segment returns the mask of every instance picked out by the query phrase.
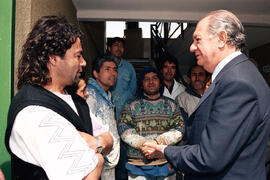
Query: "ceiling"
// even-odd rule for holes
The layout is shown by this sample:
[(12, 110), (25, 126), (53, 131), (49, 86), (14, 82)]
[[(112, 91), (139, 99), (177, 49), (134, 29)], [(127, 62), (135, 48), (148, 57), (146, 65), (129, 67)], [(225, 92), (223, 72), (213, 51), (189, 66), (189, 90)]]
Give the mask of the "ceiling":
[(210, 11), (218, 9), (226, 9), (231, 11), (238, 16), (246, 28), (247, 37), (249, 48), (253, 48), (266, 43), (270, 42), (270, 0), (187, 0), (115, 0), (72, 0), (77, 12), (77, 19), (83, 21), (117, 20), (126, 21), (160, 21), (183, 22), (195, 22)]

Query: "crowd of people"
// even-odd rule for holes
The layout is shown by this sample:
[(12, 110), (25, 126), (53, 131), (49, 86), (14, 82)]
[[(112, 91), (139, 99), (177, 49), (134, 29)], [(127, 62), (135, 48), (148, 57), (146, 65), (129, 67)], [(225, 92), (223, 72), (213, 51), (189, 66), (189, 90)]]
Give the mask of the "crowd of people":
[(19, 91), (13, 99), (10, 106), (5, 139), (5, 145), (11, 156), (12, 174), (13, 179), (20, 179), (113, 180), (173, 180), (177, 179), (194, 180), (213, 179), (234, 180), (266, 180), (265, 161), (266, 145), (270, 130), (270, 92), (267, 84), (254, 64), (241, 51), (246, 45), (243, 25), (233, 13), (225, 10), (218, 10), (211, 12), (199, 20), (194, 33), (190, 52), (195, 54), (197, 61), (196, 65), (191, 66), (187, 74), (188, 86), (178, 81), (178, 68), (177, 59), (172, 56), (164, 56), (161, 60), (161, 67), (148, 66), (142, 69), (137, 79), (133, 65), (123, 58), (125, 43), (123, 38), (116, 37), (107, 41), (107, 53), (97, 57), (93, 63), (91, 77), (87, 79), (82, 78), (83, 68), (87, 65), (82, 55), (82, 34), (79, 28), (69, 23), (64, 17), (44, 16), (38, 20), (29, 34), (22, 49), (22, 54), (18, 67), (18, 80), (17, 87)]

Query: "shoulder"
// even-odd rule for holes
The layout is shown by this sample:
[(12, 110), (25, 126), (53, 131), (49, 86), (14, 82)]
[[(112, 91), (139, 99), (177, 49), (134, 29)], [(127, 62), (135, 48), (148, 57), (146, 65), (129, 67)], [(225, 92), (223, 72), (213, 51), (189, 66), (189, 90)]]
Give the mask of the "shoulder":
[(22, 109), (17, 115), (15, 119), (14, 126), (12, 131), (14, 131), (25, 134), (34, 134), (41, 130), (45, 131), (48, 129), (44, 129), (41, 127), (49, 127), (58, 126), (58, 125), (63, 127), (68, 126), (72, 126), (72, 124), (63, 117), (59, 115), (59, 114), (48, 108), (41, 106), (35, 105), (31, 105)]
[(181, 89), (184, 90), (185, 90), (186, 87), (181, 83), (179, 82), (174, 79), (174, 82), (176, 87)]
[(191, 96), (194, 96), (192, 95), (186, 91), (181, 92), (179, 95), (178, 95), (176, 99), (179, 101), (180, 100), (185, 99)]
[[(89, 172), (96, 167), (97, 160), (92, 149), (91, 151), (86, 143), (79, 134), (75, 127), (67, 120), (55, 112), (47, 108), (40, 106), (33, 105), (23, 108), (18, 114), (15, 121), (10, 140), (12, 150), (17, 156), (26, 161), (37, 165), (42, 163), (44, 164), (43, 168), (50, 179), (58, 179), (61, 177), (76, 179), (75, 175), (81, 178), (85, 176), (83, 171), (78, 171), (71, 176), (68, 172), (74, 163), (74, 158), (62, 160), (59, 155), (63, 153), (65, 149), (71, 145), (79, 152), (83, 153), (84, 162), (79, 162), (82, 166), (85, 162), (89, 163), (89, 167), (83, 169)], [(61, 171), (55, 171), (56, 167), (61, 167)]]
[(121, 60), (123, 64), (124, 65), (128, 67), (128, 68), (132, 68), (133, 70), (133, 65), (131, 63), (124, 59), (121, 59)]
[(128, 105), (139, 102), (144, 99), (142, 97), (134, 96), (130, 98), (126, 103), (126, 104), (130, 104)]

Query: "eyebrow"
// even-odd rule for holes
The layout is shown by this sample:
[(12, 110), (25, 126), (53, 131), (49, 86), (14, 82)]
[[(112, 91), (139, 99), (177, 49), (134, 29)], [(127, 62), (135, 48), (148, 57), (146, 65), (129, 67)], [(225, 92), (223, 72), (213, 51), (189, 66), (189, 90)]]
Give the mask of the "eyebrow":
[(112, 66), (106, 65), (103, 67), (108, 68), (117, 68), (117, 66)]
[(81, 50), (74, 53), (77, 54), (81, 54), (82, 56), (83, 51)]

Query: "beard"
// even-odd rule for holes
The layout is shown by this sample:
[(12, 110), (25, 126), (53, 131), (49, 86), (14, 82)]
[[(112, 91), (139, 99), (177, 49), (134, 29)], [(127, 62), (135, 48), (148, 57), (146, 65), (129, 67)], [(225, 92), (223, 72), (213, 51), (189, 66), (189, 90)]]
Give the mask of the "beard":
[(174, 79), (174, 75), (170, 73), (166, 73), (168, 74), (164, 74), (166, 75), (163, 77), (165, 81), (172, 81)]
[(199, 89), (203, 89), (205, 87), (205, 83), (200, 81), (196, 81), (192, 83), (192, 85), (193, 89), (198, 90)]
[(78, 76), (76, 76), (73, 81), (72, 85), (77, 84), (79, 83), (80, 79)]
[(144, 90), (144, 93), (149, 96), (156, 95), (159, 93), (159, 87), (158, 89), (148, 90)]

